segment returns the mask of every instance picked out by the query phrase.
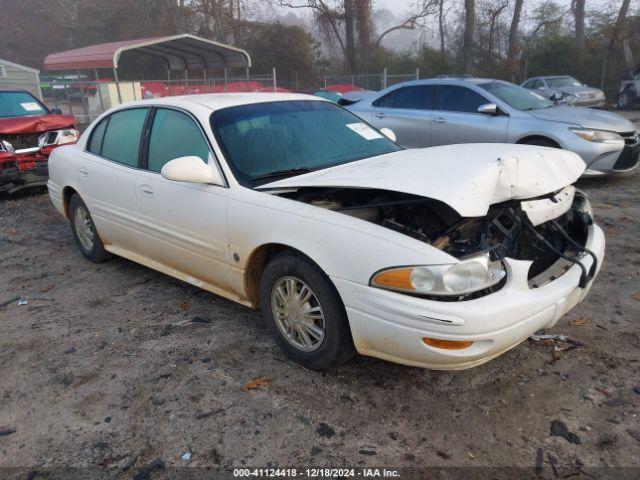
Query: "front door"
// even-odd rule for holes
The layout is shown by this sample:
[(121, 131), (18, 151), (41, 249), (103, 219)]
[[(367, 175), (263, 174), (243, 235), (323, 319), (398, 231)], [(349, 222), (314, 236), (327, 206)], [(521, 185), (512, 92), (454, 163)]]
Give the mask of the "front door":
[(158, 108), (154, 110), (143, 169), (137, 175), (135, 188), (141, 221), (140, 227), (145, 233), (148, 256), (165, 267), (181, 273), (191, 283), (202, 287), (202, 281), (226, 291), (229, 284), (229, 259), (227, 217), (228, 202), (227, 187), (167, 180), (160, 173), (162, 168), (168, 161), (185, 156), (195, 156), (217, 168), (211, 149), (197, 121), (185, 112), (168, 108)]
[(467, 87), (456, 85), (438, 85), (435, 108), (432, 115), (431, 126), (431, 146), (464, 143), (504, 143), (507, 137), (509, 118), (506, 114), (493, 115), (478, 112), (478, 106), (492, 102), (477, 92)]

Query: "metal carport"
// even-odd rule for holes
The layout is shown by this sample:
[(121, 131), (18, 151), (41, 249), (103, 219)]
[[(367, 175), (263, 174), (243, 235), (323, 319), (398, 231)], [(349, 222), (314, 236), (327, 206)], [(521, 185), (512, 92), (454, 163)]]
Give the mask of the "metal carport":
[(171, 71), (182, 70), (186, 80), (189, 70), (202, 70), (205, 77), (207, 70), (223, 70), (226, 79), (228, 68), (245, 68), (248, 76), (248, 70), (251, 66), (251, 58), (245, 50), (188, 34), (179, 35), (139, 39), (105, 43), (67, 51), (50, 54), (45, 59), (43, 68), (47, 71), (68, 71), (93, 70), (97, 79), (97, 68), (111, 68), (118, 91), (118, 101), (122, 101), (118, 76), (118, 67), (119, 61), (124, 53), (131, 52), (160, 59), (164, 64), (170, 82)]

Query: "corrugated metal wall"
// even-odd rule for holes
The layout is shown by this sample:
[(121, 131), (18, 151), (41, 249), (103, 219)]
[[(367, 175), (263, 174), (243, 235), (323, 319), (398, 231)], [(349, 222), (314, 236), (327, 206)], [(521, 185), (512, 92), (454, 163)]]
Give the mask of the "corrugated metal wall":
[(37, 98), (42, 99), (39, 83), (39, 73), (32, 69), (9, 62), (0, 59), (0, 88), (17, 88), (26, 90), (34, 94)]

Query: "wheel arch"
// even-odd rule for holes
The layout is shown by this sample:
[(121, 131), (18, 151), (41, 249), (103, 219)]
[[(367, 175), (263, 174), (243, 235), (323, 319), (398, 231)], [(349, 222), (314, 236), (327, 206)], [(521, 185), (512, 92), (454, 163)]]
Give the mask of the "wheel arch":
[(541, 134), (532, 134), (521, 137), (514, 143), (519, 144), (527, 144), (532, 141), (541, 140), (549, 142), (553, 144), (557, 148), (562, 148), (558, 142), (554, 139), (548, 136)]
[(69, 219), (69, 208), (71, 197), (75, 194), (79, 194), (74, 188), (70, 186), (65, 186), (62, 191), (62, 195), (64, 212), (66, 218)]
[(260, 282), (264, 269), (269, 261), (278, 255), (285, 253), (292, 253), (304, 258), (318, 267), (322, 272), (326, 274), (316, 261), (300, 250), (294, 247), (281, 243), (274, 242), (261, 245), (255, 248), (250, 254), (246, 263), (244, 275), (244, 289), (247, 300), (255, 307), (259, 306), (260, 296), (259, 292), (260, 288)]

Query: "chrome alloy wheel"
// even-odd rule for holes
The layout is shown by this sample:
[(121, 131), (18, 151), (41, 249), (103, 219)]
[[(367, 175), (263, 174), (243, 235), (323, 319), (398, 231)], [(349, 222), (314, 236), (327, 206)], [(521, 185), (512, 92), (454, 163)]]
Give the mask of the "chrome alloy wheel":
[(275, 323), (285, 339), (296, 348), (305, 352), (311, 352), (316, 350), (320, 347), (325, 336), (325, 318), (320, 304), (315, 294), (307, 284), (298, 278), (291, 276), (285, 276), (276, 281), (271, 291), (271, 307)]
[(76, 209), (74, 217), (74, 225), (77, 237), (81, 245), (85, 251), (89, 252), (93, 249), (95, 238), (95, 232), (89, 215), (85, 208), (80, 207)]

